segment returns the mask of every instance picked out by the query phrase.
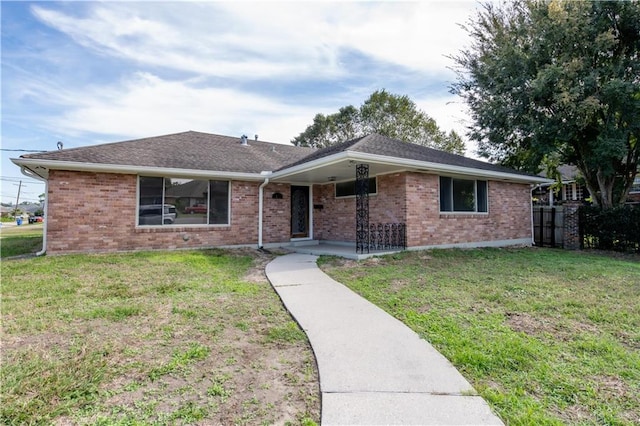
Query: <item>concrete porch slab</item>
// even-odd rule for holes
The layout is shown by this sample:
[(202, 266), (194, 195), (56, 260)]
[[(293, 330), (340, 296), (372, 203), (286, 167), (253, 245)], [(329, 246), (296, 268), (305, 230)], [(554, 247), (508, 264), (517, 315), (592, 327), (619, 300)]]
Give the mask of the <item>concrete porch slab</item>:
[(356, 253), (356, 248), (355, 244), (342, 243), (338, 242), (330, 242), (318, 241), (314, 244), (303, 244), (305, 245), (294, 244), (286, 246), (287, 249), (301, 254), (338, 256), (341, 257), (354, 260), (361, 260), (373, 257), (397, 253), (403, 251), (399, 249), (389, 250), (371, 250), (370, 253)]

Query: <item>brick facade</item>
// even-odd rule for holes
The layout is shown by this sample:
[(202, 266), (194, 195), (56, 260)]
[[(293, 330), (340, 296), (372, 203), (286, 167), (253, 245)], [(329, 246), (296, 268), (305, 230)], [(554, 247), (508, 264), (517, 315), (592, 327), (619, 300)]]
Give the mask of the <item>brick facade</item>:
[[(413, 247), (524, 239), (531, 239), (531, 223), (530, 194), (528, 185), (493, 181), (488, 181), (489, 213), (440, 213), (439, 200), (439, 176), (417, 173), (397, 173), (378, 177), (378, 194), (370, 196), (370, 223), (403, 222), (407, 224), (407, 245)], [(314, 204), (323, 204), (323, 210), (314, 212), (314, 236), (319, 240), (355, 241), (355, 197), (335, 199), (333, 184), (314, 186)]]
[[(322, 210), (314, 210), (314, 235), (316, 239), (322, 240), (355, 242), (355, 211), (356, 201), (355, 197), (335, 198), (335, 184), (327, 184), (325, 185), (314, 185), (313, 190), (313, 203), (323, 206)], [(377, 176), (377, 194), (369, 196), (370, 223), (404, 222), (406, 216), (405, 187), (405, 174), (401, 173)]]
[[(260, 182), (231, 181), (230, 226), (174, 226), (136, 227), (137, 189), (137, 175), (50, 170), (48, 190), (47, 250), (49, 254), (165, 249), (201, 248), (229, 245), (255, 245), (258, 241), (258, 195)], [(493, 181), (488, 184), (489, 214), (446, 214), (439, 211), (438, 175), (405, 172), (377, 176), (377, 194), (370, 197), (370, 223), (406, 222), (408, 247), (521, 239), (531, 238), (530, 197), (528, 185)], [(355, 242), (355, 197), (335, 199), (334, 184), (312, 186), (313, 208), (313, 238), (319, 240)], [(291, 223), (290, 199), (291, 186), (284, 183), (270, 183), (264, 187), (263, 244), (284, 243), (290, 241)]]
[[(235, 181), (231, 183), (231, 222), (229, 226), (190, 226), (136, 227), (136, 197), (137, 175), (61, 171), (51, 170), (49, 177), (47, 231), (47, 252), (51, 254), (82, 252), (99, 252), (160, 249), (200, 248), (227, 245), (257, 244), (258, 191), (259, 183)], [(279, 242), (288, 240), (289, 209), (288, 204), (288, 184), (270, 184), (265, 189), (265, 206), (264, 236), (265, 242)], [(269, 198), (275, 190), (283, 193), (283, 200)]]
[[(279, 183), (270, 183), (264, 187), (263, 222), (263, 244), (284, 242), (289, 241), (291, 232), (291, 211), (290, 206), (291, 192), (291, 188), (289, 184)], [(257, 221), (257, 207), (255, 213)], [(281, 194), (282, 198), (278, 198)]]
[(407, 177), (408, 199), (407, 232), (408, 246), (428, 246), (525, 239), (531, 240), (531, 199), (528, 185), (496, 181), (488, 181), (488, 213), (441, 213), (439, 205), (439, 177), (435, 175), (409, 173)]

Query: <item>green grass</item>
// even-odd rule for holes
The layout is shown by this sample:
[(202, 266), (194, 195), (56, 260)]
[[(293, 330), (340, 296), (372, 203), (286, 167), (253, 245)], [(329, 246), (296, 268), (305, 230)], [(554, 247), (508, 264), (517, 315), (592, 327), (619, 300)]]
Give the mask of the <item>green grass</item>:
[(42, 243), (43, 225), (41, 224), (25, 224), (20, 226), (6, 227), (0, 228), (0, 257), (5, 258), (9, 257), (36, 253), (42, 249)]
[(257, 280), (251, 271), (262, 269), (271, 258), (251, 250), (225, 251), (212, 250), (98, 255), (51, 256), (1, 261), (2, 297), (0, 306), (3, 320), (0, 425), (40, 424), (114, 425), (159, 424), (298, 424), (319, 420), (319, 389), (313, 354), (304, 335), (286, 312), (279, 299), (265, 279)]
[(430, 342), (456, 366), (507, 424), (598, 424), (625, 425), (640, 424), (640, 279), (640, 263), (637, 257), (610, 256), (546, 249), (481, 249), (477, 250), (437, 250), (426, 252), (410, 252), (357, 263), (325, 257), (320, 260), (324, 270), (405, 323)]

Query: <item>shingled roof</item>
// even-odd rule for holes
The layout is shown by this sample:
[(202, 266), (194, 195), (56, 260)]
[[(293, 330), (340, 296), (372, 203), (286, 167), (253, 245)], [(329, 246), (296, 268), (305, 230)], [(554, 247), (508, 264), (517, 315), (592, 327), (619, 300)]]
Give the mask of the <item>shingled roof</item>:
[(241, 144), (239, 138), (190, 131), (186, 132), (148, 138), (40, 153), (24, 155), (20, 158), (62, 161), (66, 162), (120, 165), (229, 172), (257, 173), (275, 170), (300, 159), (313, 152), (313, 149), (259, 141), (249, 140), (247, 146)]
[(481, 161), (439, 150), (415, 144), (405, 142), (377, 134), (371, 134), (325, 148), (314, 152), (296, 162), (283, 166), (281, 170), (347, 151), (420, 161), (491, 171), (496, 172), (534, 176), (527, 173), (519, 172), (513, 169)]
[(326, 158), (329, 162), (332, 155), (348, 152), (379, 156), (391, 162), (395, 159), (443, 165), (447, 167), (473, 169), (524, 176), (533, 176), (515, 170), (426, 147), (375, 134), (368, 135), (318, 150), (310, 148), (259, 141), (249, 140), (247, 145), (241, 144), (240, 138), (190, 131), (168, 135), (33, 154), (27, 154), (20, 157), (33, 164), (40, 160), (44, 162), (62, 162), (56, 168), (68, 163), (85, 165), (129, 167), (133, 170), (141, 168), (175, 169), (210, 172), (259, 174), (264, 171), (277, 172)]

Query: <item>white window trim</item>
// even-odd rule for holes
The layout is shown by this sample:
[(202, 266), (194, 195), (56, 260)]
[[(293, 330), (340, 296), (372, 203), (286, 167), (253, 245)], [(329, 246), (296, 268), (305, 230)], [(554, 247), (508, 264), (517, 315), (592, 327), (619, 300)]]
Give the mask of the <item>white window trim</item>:
[[(487, 179), (470, 179), (466, 177), (451, 176), (445, 175), (438, 175), (438, 203), (439, 213), (443, 215), (489, 215), (490, 210), (489, 199), (489, 191), (490, 181)], [(440, 184), (441, 186), (441, 177), (451, 178), (451, 185), (452, 185), (450, 193), (451, 196), (450, 201), (453, 209), (453, 179), (462, 180), (473, 181), (475, 194), (474, 199), (474, 211), (445, 211), (441, 210), (441, 201), (440, 197), (441, 191)], [(486, 182), (486, 196), (487, 212), (482, 212), (478, 211), (478, 194), (477, 181), (482, 180)]]
[[(221, 228), (231, 226), (232, 218), (232, 181), (224, 179), (206, 179), (209, 185), (211, 180), (218, 181), (227, 181), (228, 194), (227, 201), (228, 209), (227, 222), (222, 224), (208, 224), (209, 218), (207, 214), (207, 223), (191, 224), (171, 224), (167, 225), (163, 224), (155, 225), (139, 225), (140, 197), (140, 177), (160, 177), (163, 179), (162, 206), (164, 206), (165, 196), (164, 187), (165, 189), (164, 181), (168, 176), (163, 176), (137, 175), (136, 198), (135, 227), (137, 229), (172, 229), (188, 227), (193, 228), (200, 228), (205, 227), (214, 228), (216, 227)], [(200, 178), (196, 178), (182, 177), (181, 175), (180, 179), (205, 180)], [(210, 203), (210, 194), (207, 198), (207, 211), (209, 211)]]

